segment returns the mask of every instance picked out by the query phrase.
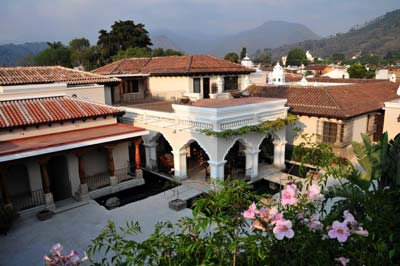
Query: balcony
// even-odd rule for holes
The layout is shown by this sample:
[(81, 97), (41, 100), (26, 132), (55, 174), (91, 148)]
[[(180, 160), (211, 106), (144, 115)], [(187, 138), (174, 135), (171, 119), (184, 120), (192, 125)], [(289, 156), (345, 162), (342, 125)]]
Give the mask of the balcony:
[(285, 107), (286, 99), (275, 99), (252, 97), (245, 98), (229, 99), (211, 99), (201, 100), (187, 104), (178, 104), (170, 102), (161, 102), (149, 104), (143, 104), (133, 105), (125, 107), (127, 113), (122, 120), (128, 123), (134, 122), (136, 126), (148, 128), (154, 127), (161, 128), (172, 128), (176, 130), (189, 130), (194, 132), (198, 132), (204, 129), (216, 131), (222, 131), (230, 129), (237, 129), (246, 126), (257, 125), (263, 122), (275, 120), (278, 118), (285, 118), (287, 115), (287, 107)]

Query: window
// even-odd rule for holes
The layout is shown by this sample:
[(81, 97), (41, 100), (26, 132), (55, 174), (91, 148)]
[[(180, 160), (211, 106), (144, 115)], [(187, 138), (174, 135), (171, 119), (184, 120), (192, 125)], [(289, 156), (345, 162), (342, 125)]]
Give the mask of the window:
[(194, 78), (193, 81), (193, 92), (196, 93), (200, 93), (200, 78)]
[(123, 93), (138, 93), (139, 91), (139, 80), (127, 80), (122, 83), (123, 88)]
[(323, 132), (322, 136), (324, 144), (325, 143), (334, 143), (336, 142), (337, 134), (337, 129), (338, 125), (335, 123), (328, 122), (324, 122), (323, 125)]
[(227, 91), (238, 90), (238, 77), (236, 76), (227, 76), (229, 77), (224, 77), (224, 91)]

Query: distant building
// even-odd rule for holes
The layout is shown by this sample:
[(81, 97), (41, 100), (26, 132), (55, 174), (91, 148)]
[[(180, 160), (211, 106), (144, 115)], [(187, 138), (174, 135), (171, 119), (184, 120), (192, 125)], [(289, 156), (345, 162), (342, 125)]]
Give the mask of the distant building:
[[(185, 96), (193, 100), (211, 98), (226, 98), (230, 97), (230, 92), (234, 91), (243, 90), (248, 83), (246, 76), (256, 71), (250, 68), (215, 57), (207, 55), (186, 55), (184, 56), (173, 56), (146, 58), (129, 58), (118, 61), (99, 68), (93, 71), (94, 73), (110, 77), (116, 77), (121, 79), (122, 81), (119, 87), (114, 87), (112, 91), (112, 105), (119, 104), (136, 103), (154, 99), (167, 100), (171, 100), (181, 98)], [(217, 91), (211, 91), (214, 86)]]
[[(393, 139), (396, 135), (400, 134), (400, 99), (394, 99), (396, 100), (389, 101), (384, 103), (385, 114), (384, 125), (383, 130), (388, 132), (388, 135), (389, 139)], [(397, 94), (400, 98), (400, 86), (397, 91)]]
[(306, 51), (306, 55), (307, 61), (308, 61), (312, 63), (314, 62), (314, 57), (312, 55), (309, 50)]
[(326, 72), (327, 73), (322, 74), (321, 77), (326, 77), (334, 79), (350, 79), (348, 71), (347, 73), (347, 68), (345, 67), (338, 66), (334, 66), (331, 70)]
[(282, 67), (283, 66), (280, 66), (279, 62), (277, 62), (273, 69), (273, 71), (268, 74), (268, 84), (277, 85), (283, 85), (286, 83), (285, 78), (285, 73)]

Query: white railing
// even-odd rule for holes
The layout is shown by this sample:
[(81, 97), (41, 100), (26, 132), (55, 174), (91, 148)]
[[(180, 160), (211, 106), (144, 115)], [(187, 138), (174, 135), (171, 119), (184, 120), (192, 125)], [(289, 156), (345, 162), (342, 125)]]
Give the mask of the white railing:
[(188, 130), (196, 132), (206, 129), (216, 131), (223, 131), (229, 129), (237, 129), (246, 126), (257, 125), (265, 121), (269, 121), (285, 117), (286, 113), (284, 110), (265, 112), (246, 114), (239, 114), (236, 116), (219, 118), (217, 117), (211, 117), (200, 116), (195, 113), (192, 115), (185, 114), (184, 117), (180, 112), (174, 113), (168, 112), (152, 111), (140, 109), (131, 110), (131, 109), (127, 111), (128, 115), (127, 117), (133, 119), (134, 124), (144, 127), (165, 127), (172, 128), (174, 127), (179, 130)]

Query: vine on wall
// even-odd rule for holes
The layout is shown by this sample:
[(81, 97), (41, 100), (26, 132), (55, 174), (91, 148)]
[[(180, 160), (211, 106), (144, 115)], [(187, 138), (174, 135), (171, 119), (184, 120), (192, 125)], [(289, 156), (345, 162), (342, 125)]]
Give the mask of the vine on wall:
[(268, 133), (271, 129), (277, 131), (284, 127), (284, 126), (289, 125), (294, 123), (299, 119), (296, 115), (289, 113), (287, 117), (283, 119), (281, 118), (271, 121), (266, 121), (258, 125), (249, 126), (245, 126), (237, 129), (228, 129), (220, 132), (207, 129), (202, 129), (200, 132), (208, 136), (222, 137), (224, 138), (234, 136), (244, 135), (251, 132)]

